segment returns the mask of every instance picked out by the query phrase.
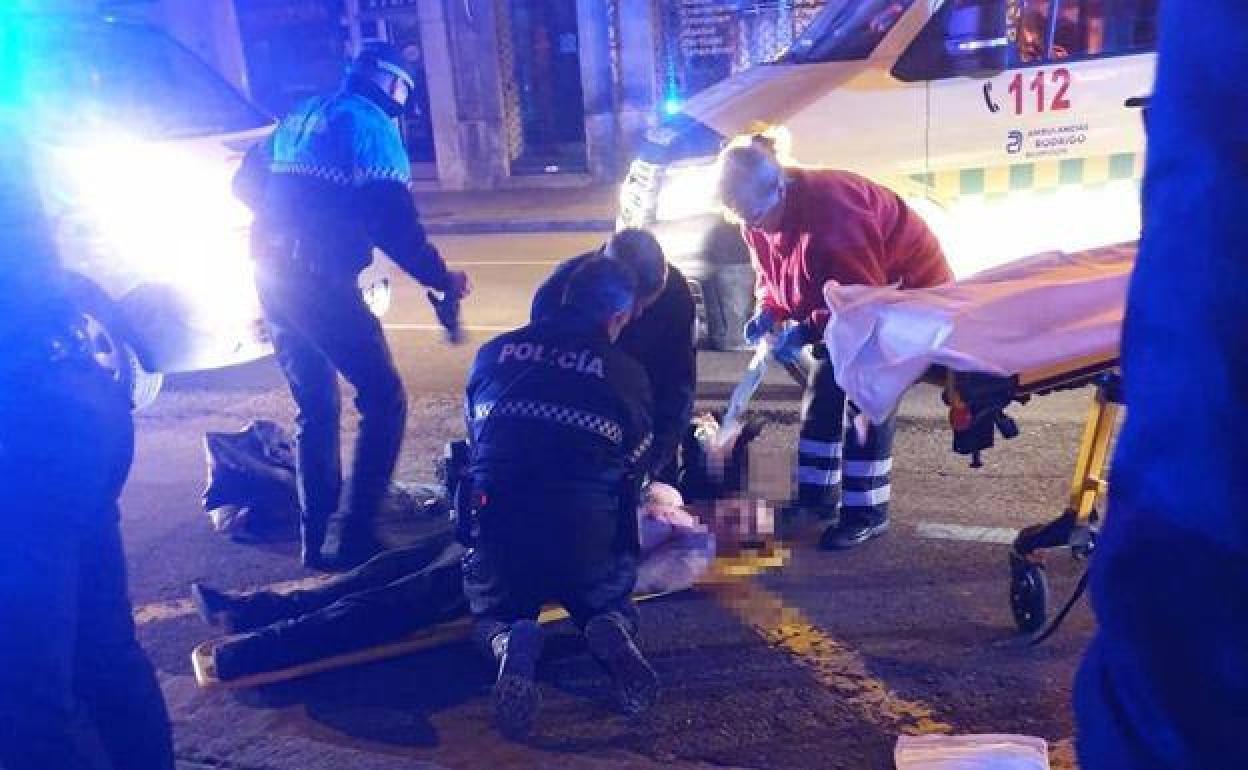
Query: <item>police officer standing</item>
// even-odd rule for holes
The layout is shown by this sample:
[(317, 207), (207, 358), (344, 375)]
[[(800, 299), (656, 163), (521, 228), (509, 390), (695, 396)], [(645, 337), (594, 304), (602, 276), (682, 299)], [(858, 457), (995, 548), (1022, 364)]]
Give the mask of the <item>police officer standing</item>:
[[(466, 274), (448, 270), (437, 250), (428, 242), (409, 193), (410, 167), (394, 118), (401, 114), (414, 82), (397, 50), (388, 44), (368, 44), (353, 62), (343, 85), (335, 94), (311, 99), (284, 118), (272, 136), (249, 153), (235, 181), (235, 191), (257, 214), (252, 236), (257, 287), (279, 361), (297, 405), (297, 465), (301, 508), (302, 559), (306, 566), (353, 566), (379, 550), (371, 525), (387, 491), (398, 456), (406, 419), (406, 396), (378, 319), (371, 313), (358, 288), (358, 273), (370, 263), (373, 246), (381, 248), (396, 264), (429, 288), (439, 319), (456, 338), (458, 301), (470, 291)], [(343, 496), (340, 448), (338, 373), (354, 387), (361, 417), (348, 492)], [(325, 546), (328, 526), (336, 511), (339, 528), (337, 547)]]
[[(120, 534), (117, 500), (133, 459), (133, 431), (128, 394), (90, 357), (81, 318), (65, 299), (60, 270), (33, 185), (32, 171), (16, 129), (0, 114), (0, 472), (0, 766), (12, 770), (81, 770), (98, 767), (98, 745), (116, 770), (174, 770), (170, 723), (156, 677), (136, 638)], [(97, 738), (85, 740), (80, 727), (84, 713)]]
[(539, 700), (534, 675), (543, 640), (536, 619), (544, 601), (559, 601), (582, 629), (591, 651), (611, 673), (620, 707), (631, 715), (647, 709), (657, 697), (658, 678), (634, 644), (639, 619), (630, 597), (636, 581), (639, 549), (636, 516), (640, 476), (651, 441), (650, 391), (643, 368), (612, 345), (630, 319), (636, 300), (636, 276), (617, 260), (598, 258), (583, 262), (568, 278), (562, 307), (539, 321), (490, 341), (478, 352), (466, 390), (466, 416), (472, 447), (469, 551), (464, 561), (464, 589), (476, 622), (477, 640), (498, 660), (499, 672), (494, 691), (495, 720), (507, 736), (519, 737), (531, 729)]

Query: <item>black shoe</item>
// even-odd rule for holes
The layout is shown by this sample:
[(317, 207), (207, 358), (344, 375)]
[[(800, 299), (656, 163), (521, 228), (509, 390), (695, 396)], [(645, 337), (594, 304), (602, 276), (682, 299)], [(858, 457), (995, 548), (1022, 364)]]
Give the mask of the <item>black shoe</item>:
[(275, 653), (272, 635), (261, 633), (248, 633), (230, 639), (216, 648), (213, 654), (217, 678), (222, 681), (226, 681), (270, 671), (279, 670), (293, 664), (283, 660), (280, 653)]
[(657, 674), (646, 660), (621, 622), (613, 615), (601, 615), (591, 619), (585, 626), (584, 633), (590, 651), (607, 669), (613, 681), (617, 703), (621, 710), (629, 716), (636, 716), (646, 711), (658, 700), (659, 682)]
[(235, 625), (235, 620), (233, 616), (233, 600), (231, 596), (224, 592), (214, 589), (203, 583), (197, 581), (191, 583), (190, 592), (191, 598), (201, 619), (210, 626), (223, 628), (227, 633), (234, 633)]
[(330, 553), (322, 553), (319, 560), (320, 568), (335, 571), (347, 571), (359, 566), (368, 561), (381, 552), (387, 550), (387, 546), (370, 533), (343, 539), (337, 549)]
[(777, 532), (783, 537), (790, 538), (806, 533), (813, 537), (812, 529), (817, 531), (816, 527), (824, 527), (830, 522), (835, 522), (839, 513), (836, 505), (812, 505), (792, 502), (780, 508), (777, 514), (776, 521)]
[(847, 550), (858, 546), (887, 532), (889, 527), (888, 519), (874, 524), (860, 524), (843, 522), (837, 525), (832, 526), (825, 530), (820, 540), (819, 547), (824, 550)]
[(493, 688), (493, 708), (496, 725), (505, 736), (512, 739), (522, 739), (530, 733), (533, 727), (540, 701), (540, 696), (536, 680), (536, 670), (543, 643), (543, 634), (539, 625), (533, 620), (520, 620), (513, 624), (507, 635), (501, 652), (498, 677)]

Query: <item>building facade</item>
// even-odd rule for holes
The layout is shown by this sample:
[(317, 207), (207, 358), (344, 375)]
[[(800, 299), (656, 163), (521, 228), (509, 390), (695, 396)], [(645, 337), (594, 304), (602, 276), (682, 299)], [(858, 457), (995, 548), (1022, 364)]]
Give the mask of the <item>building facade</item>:
[(418, 80), (408, 114), (400, 121), (418, 181), (451, 190), (603, 183), (619, 180), (647, 127), (678, 111), (684, 99), (736, 72), (779, 54), (828, 0), (211, 0), (160, 0), (167, 26), (267, 109), (279, 115), (305, 95), (331, 88), (339, 81), (349, 52), (363, 42), (383, 39), (401, 48)]

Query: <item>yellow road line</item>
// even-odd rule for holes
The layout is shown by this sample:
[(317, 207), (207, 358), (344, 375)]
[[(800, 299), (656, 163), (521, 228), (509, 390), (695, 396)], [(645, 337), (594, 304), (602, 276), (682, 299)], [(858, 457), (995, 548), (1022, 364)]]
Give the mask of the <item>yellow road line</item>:
[(718, 583), (706, 587), (744, 622), (754, 628), (769, 645), (790, 655), (822, 685), (858, 711), (864, 720), (884, 731), (911, 735), (954, 732), (953, 726), (939, 719), (931, 707), (921, 702), (903, 698), (891, 691), (885, 683), (871, 675), (862, 656), (844, 644), (829, 636), (774, 594), (750, 580), (733, 583)]

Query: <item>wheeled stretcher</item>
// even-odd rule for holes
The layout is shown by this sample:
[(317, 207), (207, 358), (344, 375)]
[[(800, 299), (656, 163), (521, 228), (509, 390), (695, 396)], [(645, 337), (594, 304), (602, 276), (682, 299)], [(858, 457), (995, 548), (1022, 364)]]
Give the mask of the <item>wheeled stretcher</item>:
[(1025, 403), (1033, 397), (1091, 385), (1095, 390), (1077, 453), (1066, 509), (1054, 520), (1022, 529), (1010, 550), (1010, 606), (1019, 630), (1029, 633), (1041, 631), (1048, 617), (1049, 595), (1042, 553), (1050, 548), (1069, 547), (1078, 559), (1091, 555), (1101, 515), (1096, 504), (1108, 488), (1107, 475), (1110, 445), (1122, 404), (1122, 387), (1116, 350), (1102, 355), (1043, 370), (1022, 373), (1010, 378), (990, 378), (935, 369), (925, 380), (939, 380), (950, 408), (950, 422), (954, 435), (954, 450), (971, 456), (972, 467), (979, 467), (979, 453), (992, 445), (995, 431), (1010, 439), (1019, 431), (1003, 409), (1011, 402)]
[(1019, 429), (1005, 411), (1010, 404), (1060, 391), (1091, 386), (1095, 389), (1076, 460), (1066, 509), (1054, 520), (1022, 529), (1010, 551), (1010, 602), (1015, 621), (1022, 632), (1038, 632), (1048, 616), (1048, 591), (1042, 553), (1049, 548), (1069, 547), (1082, 558), (1092, 552), (1101, 515), (1096, 504), (1107, 488), (1106, 472), (1111, 442), (1123, 402), (1119, 357), (1119, 340), (1128, 279), (1134, 263), (1135, 245), (1128, 244), (1073, 254), (1043, 253), (943, 287), (908, 291), (892, 288), (827, 286), (825, 294), (833, 315), (824, 338), (840, 385), (866, 418), (879, 422), (894, 413), (906, 389), (920, 381), (941, 387), (949, 412), (954, 451), (971, 457), (972, 468), (980, 465), (980, 453), (993, 445), (997, 434), (1013, 439)]

